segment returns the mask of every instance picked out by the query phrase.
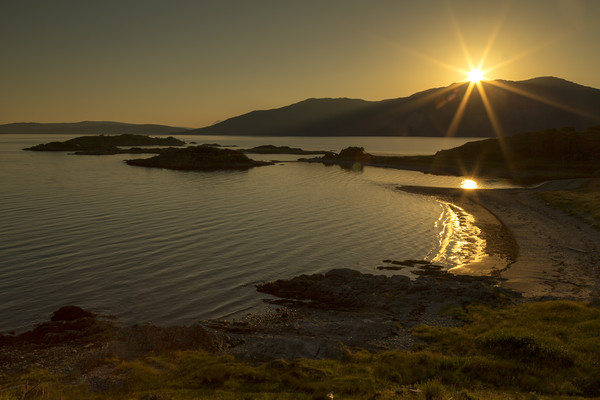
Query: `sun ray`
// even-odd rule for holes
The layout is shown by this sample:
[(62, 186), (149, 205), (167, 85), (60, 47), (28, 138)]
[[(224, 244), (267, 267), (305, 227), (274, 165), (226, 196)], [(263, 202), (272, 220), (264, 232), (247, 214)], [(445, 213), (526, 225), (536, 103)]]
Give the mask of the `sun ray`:
[(583, 111), (571, 106), (561, 103), (552, 100), (526, 91), (522, 89), (513, 86), (500, 81), (488, 81), (488, 83), (495, 86), (512, 92), (532, 99), (563, 110), (567, 111), (589, 118), (593, 119), (600, 120), (599, 116), (589, 113)]
[(468, 64), (469, 71), (475, 69), (472, 59), (465, 41), (457, 19), (455, 14), (452, 8), (448, 5), (448, 12), (454, 28), (456, 34), (458, 38), (461, 49), (466, 60)]
[(555, 40), (549, 40), (543, 43), (525, 50), (522, 52), (508, 59), (495, 64), (487, 68), (486, 71), (492, 72), (501, 68), (507, 65), (515, 62), (530, 55), (539, 51), (548, 46), (548, 45)]
[(494, 131), (500, 147), (500, 149), (503, 154), (507, 164), (508, 169), (512, 174), (515, 170), (515, 163), (512, 155), (507, 145), (506, 146), (505, 135), (501, 125), (494, 111), (491, 103), (485, 91), (481, 82), (477, 82), (476, 85), (481, 97), (481, 99), (491, 124)]
[(397, 44), (396, 46), (407, 52), (438, 65), (439, 65), (451, 71), (456, 72), (462, 74), (466, 74), (468, 71), (464, 69), (448, 63), (444, 62), (426, 54), (415, 50), (411, 48)]
[(417, 108), (422, 106), (422, 105), (436, 101), (440, 98), (446, 97), (444, 96), (448, 93), (456, 91), (461, 84), (460, 83), (456, 83), (449, 86), (442, 88), (436, 89), (425, 94), (420, 98), (416, 99), (414, 102), (410, 102), (409, 105), (412, 108)]
[(574, 32), (570, 32), (557, 35), (551, 36), (540, 44), (531, 47), (506, 60), (502, 61), (491, 66), (486, 69), (487, 72), (491, 72), (501, 68), (507, 65), (515, 62), (519, 60), (535, 53), (545, 48), (549, 47), (559, 41), (564, 39), (564, 38), (574, 34)]
[(487, 114), (493, 129), (497, 137), (503, 136), (502, 129), (498, 119), (495, 114), (493, 110), (492, 106), (489, 100), (481, 82), (476, 82), (475, 84), (479, 92)]
[[(497, 38), (506, 18), (507, 18), (509, 12), (514, 0), (510, 0), (512, 1), (507, 2), (493, 30), (481, 56), (477, 69), (482, 69), (491, 50), (493, 45)], [(488, 70), (482, 72), (485, 73), (490, 71)]]
[(455, 136), (459, 125), (465, 110), (472, 91), (474, 87), (474, 82), (470, 82), (455, 114), (446, 133), (446, 137), (451, 137)]
[(477, 64), (475, 64), (466, 42), (465, 37), (458, 21), (456, 14), (448, 1), (448, 14), (456, 35), (460, 49), (469, 68), (465, 69), (443, 61), (432, 56), (408, 47), (397, 42), (389, 41), (399, 49), (468, 78), (468, 85), (465, 90), (462, 86), (467, 84), (464, 80), (446, 87), (428, 91), (421, 94), (409, 105), (401, 104), (398, 107), (406, 111), (411, 111), (406, 107), (415, 108), (435, 102), (436, 107), (442, 107), (456, 101), (457, 95), (464, 90), (463, 95), (446, 131), (446, 136), (451, 137), (457, 135), (469, 101), (473, 93), (474, 88), (477, 87), (479, 93), (487, 115), (494, 132), (499, 141), (511, 169), (514, 165), (506, 148), (503, 129), (483, 85), (482, 81), (530, 98), (586, 117), (595, 119), (600, 121), (600, 117), (582, 111), (575, 108), (514, 87), (502, 81), (490, 80), (488, 74), (532, 54), (546, 47), (560, 39), (563, 35), (551, 37), (543, 43), (526, 50), (509, 59), (487, 67), (486, 62), (490, 55), (493, 47), (497, 40), (508, 16), (515, 0), (507, 0), (500, 11)]

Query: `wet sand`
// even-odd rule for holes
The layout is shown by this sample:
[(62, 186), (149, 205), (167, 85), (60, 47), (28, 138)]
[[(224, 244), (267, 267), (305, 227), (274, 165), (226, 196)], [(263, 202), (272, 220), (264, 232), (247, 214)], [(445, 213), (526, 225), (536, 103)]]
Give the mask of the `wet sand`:
[(570, 216), (545, 204), (538, 196), (539, 192), (574, 189), (582, 184), (583, 180), (563, 180), (549, 182), (534, 188), (504, 189), (484, 189), (470, 190), (447, 188), (415, 187), (403, 187), (399, 189), (413, 193), (431, 196), (457, 205), (475, 217), (475, 224), (479, 226), (486, 241), (486, 253), (490, 254), (482, 262), (469, 264), (455, 272), (481, 275), (493, 274), (505, 279), (500, 285), (522, 293), (526, 297), (538, 297), (569, 298), (586, 300), (600, 295), (600, 232), (581, 220)]

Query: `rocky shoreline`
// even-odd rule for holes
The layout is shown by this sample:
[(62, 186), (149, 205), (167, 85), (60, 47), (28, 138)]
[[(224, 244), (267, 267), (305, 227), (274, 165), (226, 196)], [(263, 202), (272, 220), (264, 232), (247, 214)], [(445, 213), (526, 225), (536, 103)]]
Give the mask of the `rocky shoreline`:
[[(205, 320), (191, 326), (158, 326), (151, 324), (122, 326), (116, 321), (73, 306), (61, 308), (47, 321), (24, 333), (0, 335), (0, 387), (5, 378), (32, 369), (45, 369), (58, 374), (79, 373), (80, 381), (94, 390), (112, 389), (124, 384), (126, 378), (105, 359), (133, 360), (151, 353), (158, 354), (176, 350), (199, 349), (215, 354), (228, 354), (253, 363), (274, 363), (301, 358), (324, 359), (343, 359), (349, 352), (361, 349), (373, 352), (388, 350), (410, 350), (418, 340), (410, 332), (416, 325), (459, 326), (463, 320), (455, 318), (466, 311), (465, 305), (476, 303), (496, 307), (531, 301), (560, 298), (591, 299), (598, 295), (598, 275), (599, 234), (567, 216), (549, 209), (536, 198), (536, 192), (574, 184), (570, 181), (527, 189), (465, 191), (457, 189), (425, 188), (402, 188), (420, 195), (428, 195), (459, 205), (474, 216), (487, 242), (486, 251), (490, 257), (498, 257), (507, 262), (507, 267), (490, 274), (483, 265), (472, 265), (463, 271), (448, 272), (436, 264), (422, 260), (383, 260), (386, 269), (412, 268), (414, 279), (397, 273), (390, 276), (363, 273), (349, 269), (335, 269), (323, 274), (306, 275), (256, 284), (256, 290), (265, 296), (266, 309), (234, 320)], [(564, 251), (574, 246), (568, 241), (577, 241), (577, 251)], [(527, 242), (527, 237), (535, 237), (536, 248)]]
[(258, 284), (256, 290), (270, 297), (264, 300), (271, 305), (265, 310), (234, 320), (205, 320), (191, 326), (158, 326), (151, 324), (120, 326), (118, 322), (74, 306), (64, 307), (54, 313), (50, 320), (25, 333), (0, 335), (0, 378), (24, 372), (33, 367), (63, 374), (79, 370), (82, 380), (94, 390), (113, 388), (122, 383), (118, 371), (111, 370), (103, 360), (112, 358), (133, 359), (151, 353), (158, 354), (175, 350), (200, 349), (216, 354), (230, 354), (250, 362), (265, 362), (280, 359), (291, 360), (299, 358), (327, 359), (341, 359), (350, 351), (361, 349), (372, 351), (410, 349), (416, 340), (410, 333), (411, 328), (420, 324), (451, 326), (461, 324), (451, 313), (439, 313), (454, 307), (460, 308), (472, 302), (494, 306), (518, 303), (523, 300), (518, 292), (498, 287), (499, 278), (454, 275), (431, 267), (422, 269), (415, 280), (399, 275), (388, 276), (365, 274), (349, 269), (336, 269), (324, 274), (304, 275), (290, 279)]
[(440, 312), (474, 303), (496, 306), (516, 303), (522, 301), (520, 293), (498, 287), (498, 278), (454, 275), (437, 268), (419, 267), (418, 276), (415, 280), (402, 275), (388, 276), (362, 273), (349, 269), (335, 269), (323, 274), (303, 275), (287, 280), (278, 280), (257, 285), (257, 291), (277, 297), (265, 301), (286, 307), (272, 312), (266, 319), (251, 315), (247, 320), (224, 325), (226, 330), (245, 325), (250, 328), (244, 337), (244, 343), (229, 350), (233, 354), (252, 359), (265, 361), (271, 358), (332, 358), (339, 359), (350, 350), (364, 349), (370, 351), (376, 351), (400, 349), (409, 350), (416, 340), (409, 334), (412, 327), (422, 324), (447, 326), (461, 324), (449, 314)]

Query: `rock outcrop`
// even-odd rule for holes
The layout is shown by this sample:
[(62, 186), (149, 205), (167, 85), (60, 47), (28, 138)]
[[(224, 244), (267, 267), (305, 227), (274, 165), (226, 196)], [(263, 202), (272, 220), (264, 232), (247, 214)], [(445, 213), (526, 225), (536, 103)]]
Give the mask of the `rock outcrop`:
[(200, 349), (211, 352), (219, 352), (228, 346), (229, 337), (220, 332), (209, 329), (197, 324), (189, 327), (181, 326), (160, 327), (149, 323), (130, 326), (119, 326), (110, 318), (102, 317), (76, 306), (65, 306), (54, 312), (50, 320), (39, 324), (31, 330), (17, 335), (13, 334), (0, 335), (0, 377), (21, 373), (32, 368), (46, 368), (56, 373), (67, 374), (77, 371), (93, 387), (111, 387), (115, 384), (123, 384), (108, 359), (137, 357), (152, 352), (158, 353), (175, 350)]
[(181, 170), (246, 170), (257, 166), (272, 165), (272, 163), (251, 160), (246, 155), (239, 151), (228, 149), (223, 149), (206, 146), (194, 146), (181, 149), (168, 149), (156, 156), (145, 159), (141, 159), (125, 160), (128, 165)]
[(108, 322), (97, 319), (95, 314), (75, 306), (65, 306), (56, 311), (49, 321), (41, 323), (31, 330), (17, 335), (0, 335), (0, 347), (4, 345), (34, 344), (39, 345), (52, 345), (67, 344), (79, 342), (91, 342), (101, 340), (110, 329), (112, 325)]
[(471, 302), (492, 304), (501, 300), (516, 299), (520, 296), (512, 291), (496, 287), (499, 279), (490, 277), (455, 275), (427, 265), (415, 272), (420, 275), (412, 281), (408, 276), (400, 275), (387, 276), (383, 275), (364, 274), (351, 269), (334, 269), (325, 274), (303, 275), (287, 280), (279, 280), (257, 285), (257, 290), (285, 299), (296, 301), (313, 308), (347, 310), (369, 310), (393, 314), (398, 318), (405, 317), (411, 312), (410, 305), (420, 301), (430, 307), (440, 308), (447, 304), (460, 305)]
[(411, 334), (411, 328), (418, 324), (439, 325), (456, 325), (462, 323), (448, 314), (440, 314), (441, 310), (451, 307), (462, 307), (473, 302), (494, 305), (512, 304), (523, 300), (518, 293), (497, 287), (498, 278), (453, 275), (428, 264), (418, 268), (418, 277), (413, 280), (400, 274), (392, 276), (365, 274), (349, 269), (335, 269), (324, 274), (302, 275), (291, 279), (257, 284), (257, 291), (279, 297), (264, 299), (268, 303), (278, 305), (278, 309), (250, 314), (243, 318), (232, 322), (224, 321), (207, 322), (204, 326), (228, 334), (230, 346), (228, 352), (253, 361), (265, 361), (280, 358), (286, 359), (305, 358), (343, 358), (349, 350), (362, 349), (373, 351), (396, 349), (410, 349), (416, 340)]
[(523, 301), (518, 293), (497, 287), (498, 278), (454, 275), (430, 265), (422, 265), (416, 279), (401, 275), (390, 276), (366, 274), (350, 269), (335, 269), (323, 274), (303, 275), (287, 280), (278, 280), (257, 285), (257, 291), (279, 297), (264, 300), (277, 306), (253, 313), (232, 321), (222, 320), (202, 321), (195, 325), (162, 327), (149, 324), (121, 327), (90, 312), (74, 306), (63, 307), (54, 313), (51, 319), (22, 334), (0, 336), (0, 374), (4, 364), (19, 369), (25, 369), (32, 364), (55, 367), (70, 357), (81, 358), (80, 364), (90, 371), (97, 369), (96, 360), (109, 358), (114, 355), (122, 358), (142, 355), (147, 353), (189, 349), (201, 349), (211, 352), (233, 354), (252, 361), (267, 361), (282, 358), (288, 360), (299, 358), (343, 358), (348, 351), (355, 349), (374, 351), (390, 349), (410, 349), (416, 340), (411, 334), (411, 328), (418, 324), (441, 325), (456, 325), (461, 323), (448, 314), (439, 313), (450, 306), (461, 307), (469, 303), (503, 305)]

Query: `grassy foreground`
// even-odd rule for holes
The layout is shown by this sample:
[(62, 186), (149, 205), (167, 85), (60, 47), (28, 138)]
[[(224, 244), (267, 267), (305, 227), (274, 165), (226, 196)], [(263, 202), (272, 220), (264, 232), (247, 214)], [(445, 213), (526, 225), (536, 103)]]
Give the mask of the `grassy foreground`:
[(466, 323), (461, 327), (441, 327), (419, 326), (412, 332), (423, 341), (412, 352), (394, 351), (373, 354), (362, 351), (349, 352), (343, 360), (278, 360), (259, 365), (252, 365), (227, 356), (217, 356), (198, 351), (188, 351), (148, 356), (137, 360), (106, 359), (98, 361), (98, 367), (115, 377), (121, 383), (101, 392), (91, 392), (80, 375), (60, 376), (36, 369), (23, 376), (1, 377), (0, 400), (29, 399), (320, 399), (544, 399), (600, 397), (600, 309), (581, 302), (552, 301), (526, 304), (497, 309), (477, 305), (447, 311)]
[(541, 194), (542, 199), (554, 207), (558, 208), (568, 213), (584, 220), (596, 228), (600, 230), (600, 179), (596, 178), (590, 180), (577, 190), (545, 192)]

